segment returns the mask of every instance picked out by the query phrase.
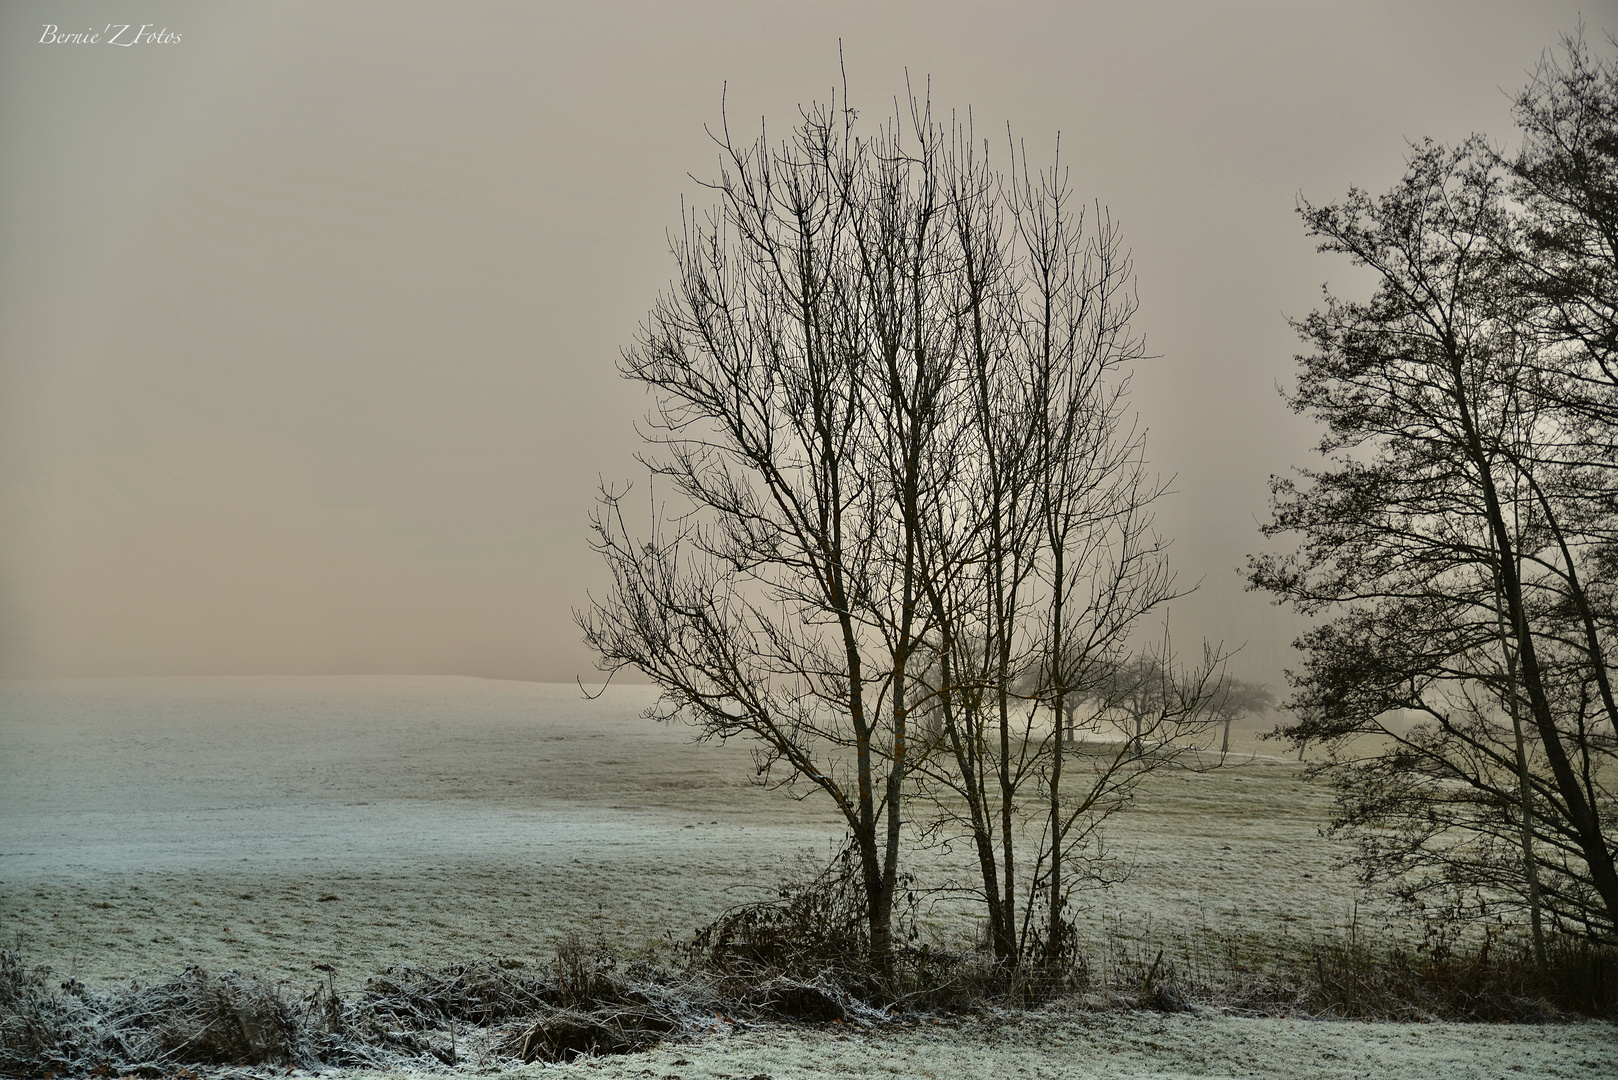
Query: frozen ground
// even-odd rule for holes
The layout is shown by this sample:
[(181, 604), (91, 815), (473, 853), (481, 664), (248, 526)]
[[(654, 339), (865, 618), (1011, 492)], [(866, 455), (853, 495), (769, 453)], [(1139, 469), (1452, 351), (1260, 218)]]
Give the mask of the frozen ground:
[[(529, 964), (545, 963), (559, 934), (579, 927), (628, 946), (680, 934), (777, 879), (800, 851), (824, 857), (843, 831), (821, 803), (755, 787), (746, 747), (692, 744), (690, 732), (640, 720), (649, 690), (618, 686), (591, 703), (574, 687), (468, 679), (390, 678), (122, 679), (0, 682), (0, 934), (23, 934), (28, 958), (93, 984), (173, 972), (192, 963), (309, 983), (314, 962), (337, 966), (339, 989), (393, 964), (435, 965), (492, 954)], [(706, 1046), (578, 1067), (602, 1076), (988, 1075), (1132, 1076), (1137, 1075), (1618, 1075), (1610, 1026), (1541, 1029), (1323, 1024), (1249, 1020), (1082, 1016), (919, 1029), (845, 1041), (821, 1030), (769, 1029), (737, 1034)], [(1317, 834), (1330, 799), (1249, 732), (1239, 732), (1240, 767), (1156, 778), (1141, 808), (1118, 819), (1109, 840), (1136, 863), (1131, 879), (1091, 905), (1084, 930), (1104, 965), (1102, 942), (1170, 945), (1218, 932), (1277, 942), (1335, 930), (1351, 919), (1356, 899), (1348, 875), (1333, 867), (1334, 845)]]
[(774, 880), (785, 852), (825, 848), (840, 831), (820, 810), (750, 786), (746, 750), (693, 745), (688, 731), (651, 725), (637, 717), (648, 691), (616, 688), (599, 702), (582, 701), (577, 687), (461, 679), (148, 679), (0, 682), (0, 913), (5, 933), (24, 932), (31, 956), (90, 982), (175, 969), (188, 963), (306, 972), (312, 962), (330, 962), (356, 981), (397, 961), (434, 962), (486, 954), (548, 957), (553, 939), (570, 927), (595, 926), (634, 941), (682, 932), (736, 900), (733, 885)]
[[(501, 1075), (613, 1080), (652, 1078), (691, 1080), (845, 1080), (873, 1078), (1108, 1080), (1231, 1077), (1289, 1080), (1480, 1080), (1487, 1078), (1610, 1078), (1618, 1074), (1618, 1043), (1611, 1025), (1596, 1023), (1550, 1026), (1356, 1023), (1127, 1013), (1075, 1014), (1038, 1013), (974, 1018), (939, 1025), (920, 1023), (869, 1034), (814, 1027), (770, 1026), (631, 1055), (556, 1066), (526, 1068)], [(368, 1080), (396, 1074), (365, 1073), (352, 1080)]]

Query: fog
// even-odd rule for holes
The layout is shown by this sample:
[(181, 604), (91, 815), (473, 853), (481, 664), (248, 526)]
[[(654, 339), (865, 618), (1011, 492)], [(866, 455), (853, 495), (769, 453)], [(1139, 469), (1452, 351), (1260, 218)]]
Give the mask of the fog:
[[(1276, 683), (1299, 621), (1243, 589), (1236, 567), (1262, 548), (1268, 477), (1305, 462), (1316, 435), (1279, 400), (1297, 345), (1284, 317), (1306, 315), (1326, 280), (1347, 293), (1364, 284), (1343, 262), (1315, 254), (1294, 212), (1297, 201), (1387, 188), (1400, 174), (1408, 140), (1483, 132), (1513, 144), (1507, 97), (1582, 13), (1592, 43), (1618, 24), (1612, 9), (1571, 3), (1293, 4), (639, 4), (423, 3), (111, 4), (9, 3), (0, 9), (0, 675), (443, 673), (566, 681), (592, 668), (570, 613), (606, 581), (585, 530), (597, 482), (636, 478), (634, 422), (649, 403), (617, 375), (615, 360), (671, 273), (664, 232), (718, 168), (705, 123), (788, 129), (801, 103), (828, 98), (843, 56), (852, 104), (876, 117), (911, 83), (1000, 140), (1007, 124), (1040, 158), (1058, 135), (1078, 194), (1108, 206), (1134, 251), (1149, 361), (1133, 383), (1153, 467), (1176, 482), (1158, 517), (1183, 585), (1202, 584), (1171, 613), (1176, 642), (1248, 643), (1234, 670)], [(49, 33), (99, 33), (132, 22), (180, 36), (170, 44), (40, 43)]]

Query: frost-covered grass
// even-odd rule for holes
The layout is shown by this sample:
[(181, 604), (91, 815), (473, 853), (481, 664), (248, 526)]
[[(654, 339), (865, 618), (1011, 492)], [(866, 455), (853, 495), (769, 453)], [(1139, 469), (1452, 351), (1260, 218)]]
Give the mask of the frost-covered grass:
[[(729, 905), (765, 894), (801, 853), (823, 859), (843, 833), (825, 804), (755, 787), (747, 747), (693, 744), (690, 731), (640, 721), (649, 690), (621, 686), (588, 703), (575, 687), (443, 678), (7, 680), (0, 689), (0, 934), (22, 933), (29, 960), (96, 986), (173, 974), (194, 963), (216, 972), (234, 967), (301, 993), (325, 977), (311, 965), (331, 964), (339, 992), (394, 964), (433, 965), (496, 955), (520, 971), (549, 965), (558, 939), (581, 928), (629, 953), (688, 933)], [(710, 1042), (576, 1068), (594, 1075), (730, 1076), (933, 1075), (1615, 1075), (1612, 1028), (1325, 1024), (1275, 1019), (1043, 1013), (883, 1031), (854, 1038), (836, 1030), (769, 1027), (715, 1035)], [(1330, 794), (1252, 730), (1238, 731), (1228, 769), (1154, 776), (1135, 809), (1112, 820), (1106, 840), (1133, 869), (1124, 883), (1081, 901), (1081, 943), (1099, 985), (1124, 984), (1159, 952), (1185, 982), (1210, 986), (1239, 969), (1288, 963), (1348, 934), (1411, 943), (1409, 927), (1355, 889), (1338, 844), (1321, 836)], [(962, 942), (976, 930), (947, 899), (923, 914), (933, 933)], [(911, 867), (936, 884), (964, 866), (965, 848), (919, 856)]]
[[(945, 1080), (1016, 1077), (1074, 1080), (1145, 1077), (1167, 1080), (1190, 1077), (1227, 1077), (1329, 1080), (1370, 1077), (1469, 1080), (1534, 1077), (1591, 1080), (1618, 1075), (1618, 1040), (1611, 1025), (1595, 1022), (1553, 1026), (1356, 1023), (1125, 1013), (1034, 1013), (992, 1014), (858, 1032), (833, 1027), (778, 1024), (718, 1032), (700, 1041), (623, 1056), (507, 1072), (506, 1076), (586, 1077), (607, 1080), (654, 1077), (687, 1080), (801, 1080), (900, 1077)], [(359, 1073), (353, 1080), (375, 1080), (400, 1073)]]
[[(566, 929), (600, 930), (629, 947), (684, 934), (722, 909), (771, 887), (799, 853), (823, 858), (843, 832), (822, 802), (756, 788), (746, 746), (693, 743), (689, 729), (652, 726), (637, 717), (650, 691), (616, 686), (599, 702), (585, 702), (574, 687), (464, 679), (150, 679), (15, 681), (0, 684), (0, 809), (7, 825), (0, 847), (0, 918), (28, 936), (30, 954), (91, 982), (168, 971), (190, 963), (303, 973), (320, 961), (357, 980), (394, 962), (494, 954), (540, 963)], [(1164, 774), (1146, 790), (1140, 809), (1115, 819), (1108, 842), (1134, 868), (1128, 881), (1104, 896), (1085, 897), (1081, 927), (1098, 958), (1106, 940), (1169, 940), (1211, 931), (1297, 938), (1346, 926), (1355, 909), (1351, 881), (1332, 866), (1334, 847), (1317, 835), (1328, 797), (1281, 757), (1231, 757), (1246, 763), (1208, 774)], [(965, 848), (918, 858), (912, 866), (936, 883), (949, 867), (965, 871)], [(955, 904), (944, 902), (929, 919), (935, 931), (962, 933)], [(1248, 736), (1243, 749), (1271, 749)]]

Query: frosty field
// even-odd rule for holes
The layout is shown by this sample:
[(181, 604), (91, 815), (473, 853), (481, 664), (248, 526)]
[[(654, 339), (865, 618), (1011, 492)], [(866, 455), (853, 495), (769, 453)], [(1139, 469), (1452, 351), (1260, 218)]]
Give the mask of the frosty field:
[[(547, 963), (557, 937), (577, 929), (632, 949), (691, 929), (791, 871), (796, 856), (825, 857), (843, 832), (822, 802), (756, 787), (747, 747), (693, 743), (690, 731), (640, 720), (650, 690), (618, 686), (587, 702), (576, 687), (454, 678), (295, 678), (0, 681), (0, 935), (21, 935), (27, 958), (93, 985), (173, 973), (190, 963), (304, 984), (319, 978), (311, 964), (334, 965), (339, 991), (393, 964), (434, 965), (493, 955), (529, 966)], [(713, 1041), (572, 1067), (593, 1076), (854, 1075), (1266, 1075), (1589, 1076), (1618, 1074), (1613, 1028), (1599, 1024), (1544, 1028), (1364, 1024), (1123, 1014), (1044, 1014), (890, 1030), (871, 1037), (775, 1028), (716, 1033)], [(1238, 732), (1239, 764), (1216, 772), (1165, 774), (1108, 831), (1109, 844), (1135, 864), (1128, 881), (1088, 903), (1084, 934), (1102, 964), (1107, 943), (1169, 946), (1214, 934), (1284, 942), (1382, 919), (1333, 863), (1339, 847), (1319, 835), (1330, 797), (1251, 732)], [(973, 929), (944, 902), (929, 915), (939, 932), (964, 936)], [(919, 867), (929, 881), (946, 875), (954, 857), (936, 854)]]

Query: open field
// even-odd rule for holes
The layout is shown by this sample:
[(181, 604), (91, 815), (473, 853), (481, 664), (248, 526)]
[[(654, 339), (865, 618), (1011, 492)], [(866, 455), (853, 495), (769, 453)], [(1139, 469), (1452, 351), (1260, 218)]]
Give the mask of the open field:
[[(393, 964), (436, 965), (490, 954), (526, 965), (546, 964), (560, 935), (579, 928), (631, 949), (685, 934), (720, 910), (773, 884), (800, 853), (823, 858), (843, 832), (822, 803), (755, 787), (746, 747), (692, 744), (690, 732), (640, 720), (648, 689), (617, 686), (592, 703), (574, 687), (447, 678), (7, 680), (0, 689), (0, 934), (22, 934), (27, 958), (94, 985), (172, 973), (189, 964), (311, 984), (313, 963), (333, 964), (339, 991)], [(1288, 1075), (1611, 1075), (1618, 1064), (1610, 1025), (1541, 1029), (1300, 1023), (1296, 1021), (1079, 1015), (900, 1030), (848, 1043), (827, 1032), (755, 1029), (716, 1040), (692, 1067), (664, 1067), (697, 1049), (660, 1050), (586, 1069), (593, 1075), (753, 1076), (920, 1075), (933, 1054), (939, 1075), (981, 1075), (968, 1058), (993, 1046), (1006, 1072), (1038, 1075)], [(1164, 774), (1108, 831), (1109, 844), (1135, 864), (1127, 882), (1090, 900), (1083, 931), (1099, 965), (1120, 948), (1185, 947), (1216, 936), (1282, 944), (1383, 921), (1333, 861), (1338, 847), (1318, 834), (1330, 796), (1244, 730), (1241, 763), (1216, 772)], [(1072, 1061), (1106, 1058), (1101, 1071), (1049, 1070), (1058, 1041)], [(971, 933), (944, 903), (931, 916), (941, 933)], [(954, 856), (933, 855), (920, 867), (932, 881), (947, 873)], [(1444, 1054), (1488, 1063), (1452, 1071)]]
[[(614, 687), (598, 702), (583, 701), (576, 687), (451, 679), (164, 679), (4, 683), (0, 812), (8, 825), (0, 852), (0, 909), (8, 929), (25, 932), (34, 954), (89, 981), (167, 970), (186, 963), (302, 970), (317, 960), (359, 977), (404, 958), (438, 960), (493, 953), (520, 959), (544, 956), (566, 928), (597, 926), (631, 945), (681, 933), (792, 869), (794, 855), (825, 856), (843, 832), (823, 802), (756, 788), (746, 747), (693, 744), (690, 731), (643, 722), (644, 687)], [(1349, 880), (1331, 866), (1331, 846), (1317, 835), (1327, 796), (1298, 778), (1294, 762), (1262, 756), (1220, 773), (1160, 776), (1139, 811), (1117, 818), (1109, 842), (1136, 864), (1129, 881), (1093, 903), (1088, 926), (1187, 933), (1200, 928), (1304, 933), (1346, 921), (1353, 903)], [(954, 859), (932, 858), (923, 866), (933, 878)]]

